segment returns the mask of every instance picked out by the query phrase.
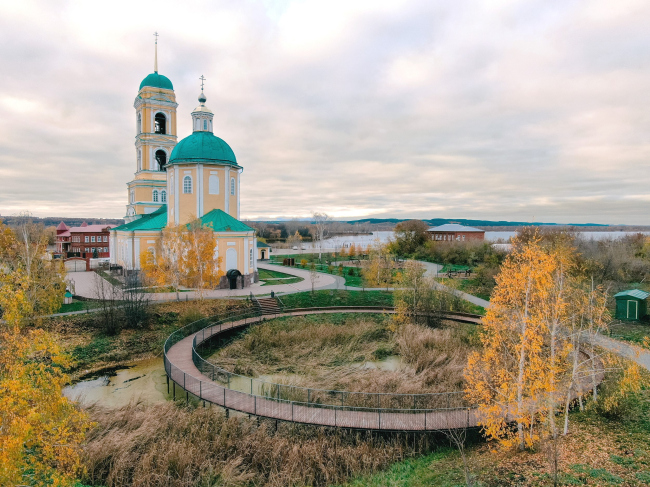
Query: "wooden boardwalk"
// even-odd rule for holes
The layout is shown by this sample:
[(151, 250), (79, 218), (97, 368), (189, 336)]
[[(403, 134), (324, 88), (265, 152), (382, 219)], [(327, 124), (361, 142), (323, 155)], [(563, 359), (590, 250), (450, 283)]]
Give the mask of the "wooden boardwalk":
[[(240, 320), (207, 327), (181, 340), (170, 347), (164, 357), (165, 369), (169, 378), (188, 392), (202, 400), (230, 409), (264, 418), (314, 425), (369, 430), (400, 431), (437, 431), (441, 430), (474, 427), (478, 425), (477, 410), (469, 407), (434, 409), (390, 409), (344, 406), (293, 401), (252, 394), (253, 388), (251, 381), (251, 393), (231, 389), (220, 384), (201, 372), (195, 364), (195, 360), (200, 364), (202, 360), (195, 351), (194, 347), (214, 336), (228, 330), (244, 327), (263, 320), (282, 317), (344, 312), (365, 313), (395, 312), (391, 309), (350, 308), (338, 309), (310, 309), (298, 310), (271, 316), (246, 318)], [(449, 314), (446, 319), (466, 322), (479, 323), (481, 318), (475, 316), (460, 314)]]

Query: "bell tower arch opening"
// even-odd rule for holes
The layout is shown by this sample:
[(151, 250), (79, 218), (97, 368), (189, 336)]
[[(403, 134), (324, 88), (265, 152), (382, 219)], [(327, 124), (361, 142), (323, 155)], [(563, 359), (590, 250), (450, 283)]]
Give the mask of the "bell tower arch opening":
[(163, 113), (159, 112), (155, 114), (154, 121), (154, 133), (159, 134), (165, 134), (167, 133), (166, 128), (167, 123), (166, 125), (167, 119), (166, 117)]
[(156, 167), (155, 170), (159, 171), (163, 171), (165, 170), (164, 166), (166, 165), (167, 161), (167, 154), (164, 150), (160, 149), (155, 152)]

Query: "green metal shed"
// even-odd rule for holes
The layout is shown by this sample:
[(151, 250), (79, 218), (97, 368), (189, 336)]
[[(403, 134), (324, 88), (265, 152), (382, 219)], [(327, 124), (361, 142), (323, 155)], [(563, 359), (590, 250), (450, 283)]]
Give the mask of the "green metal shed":
[(615, 318), (623, 320), (631, 320), (638, 321), (647, 315), (647, 304), (646, 300), (650, 295), (650, 293), (635, 289), (620, 292), (614, 295), (616, 302), (616, 309)]

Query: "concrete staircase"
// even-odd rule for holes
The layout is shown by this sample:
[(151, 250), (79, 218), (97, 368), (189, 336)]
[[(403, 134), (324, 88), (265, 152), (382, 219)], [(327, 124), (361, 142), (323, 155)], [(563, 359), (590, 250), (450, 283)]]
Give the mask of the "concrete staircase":
[(276, 299), (274, 298), (256, 298), (255, 301), (258, 307), (258, 308), (262, 315), (273, 315), (283, 313)]

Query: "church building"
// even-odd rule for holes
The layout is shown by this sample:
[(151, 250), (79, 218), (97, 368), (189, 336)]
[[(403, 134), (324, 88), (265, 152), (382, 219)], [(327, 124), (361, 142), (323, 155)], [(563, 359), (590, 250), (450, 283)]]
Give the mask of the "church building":
[(110, 246), (111, 263), (122, 266), (126, 271), (139, 270), (142, 252), (155, 252), (156, 244), (166, 226), (184, 225), (198, 219), (203, 226), (212, 229), (216, 243), (215, 257), (220, 258), (221, 288), (241, 288), (257, 281), (257, 255), (255, 230), (240, 221), (240, 179), (243, 169), (238, 163), (231, 147), (213, 133), (213, 113), (207, 106), (202, 83), (198, 106), (191, 112), (193, 133), (177, 142), (177, 105), (172, 81), (157, 72), (157, 43), (154, 71), (141, 82), (134, 106), (136, 113), (136, 170), (134, 179), (127, 184), (128, 202), (126, 206), (125, 224), (111, 229)]

